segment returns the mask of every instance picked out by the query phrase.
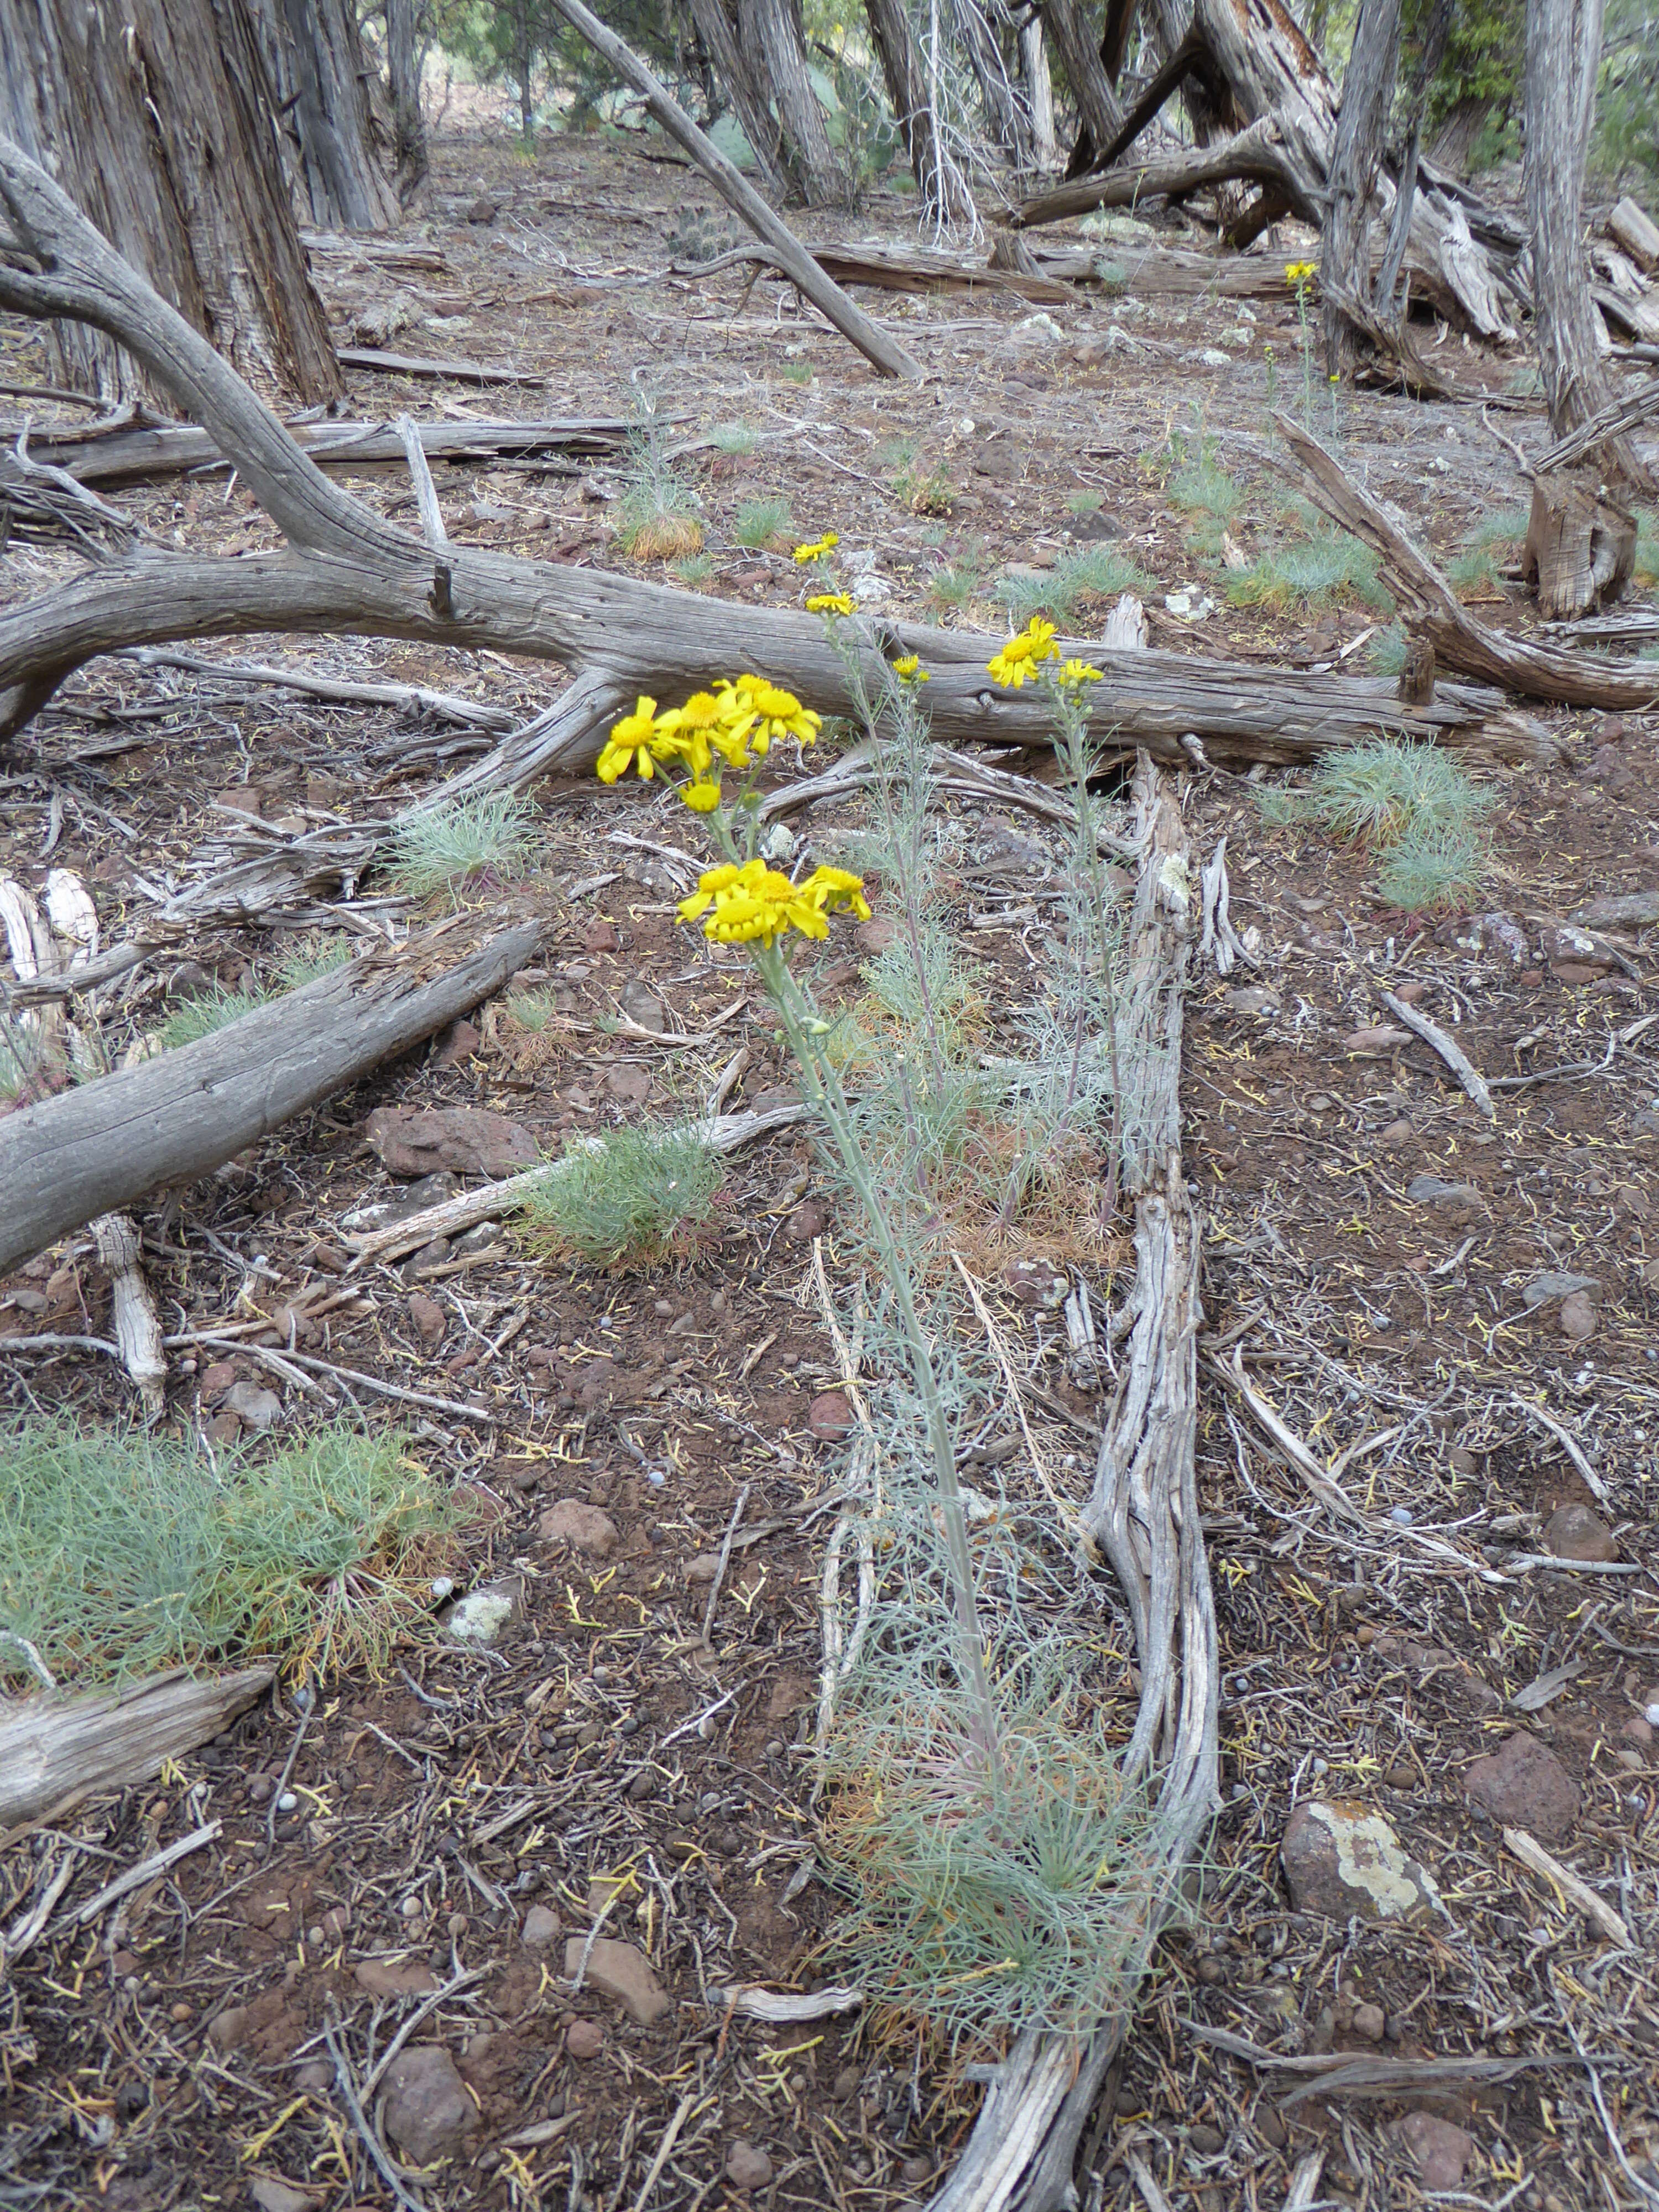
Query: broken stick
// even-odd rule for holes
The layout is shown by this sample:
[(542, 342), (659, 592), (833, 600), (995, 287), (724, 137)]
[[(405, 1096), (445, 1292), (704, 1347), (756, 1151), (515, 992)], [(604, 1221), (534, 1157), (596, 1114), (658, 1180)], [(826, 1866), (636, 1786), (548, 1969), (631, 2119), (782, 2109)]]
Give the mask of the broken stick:
[(641, 94), (655, 119), (704, 173), (724, 199), (756, 234), (771, 247), (790, 280), (882, 374), (920, 382), (926, 374), (920, 362), (867, 317), (826, 274), (800, 241), (678, 103), (640, 57), (578, 0), (553, 0), (554, 6), (624, 81)]

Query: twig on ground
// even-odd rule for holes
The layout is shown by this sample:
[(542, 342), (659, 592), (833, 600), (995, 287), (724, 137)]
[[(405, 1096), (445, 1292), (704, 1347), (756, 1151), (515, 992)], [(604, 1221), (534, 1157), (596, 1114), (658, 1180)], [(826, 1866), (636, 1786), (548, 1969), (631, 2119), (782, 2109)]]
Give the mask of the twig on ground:
[(1437, 1024), (1393, 993), (1379, 988), (1377, 994), (1392, 1014), (1437, 1054), (1473, 1102), (1488, 1119), (1495, 1119), (1495, 1109), (1487, 1085), (1459, 1048)]

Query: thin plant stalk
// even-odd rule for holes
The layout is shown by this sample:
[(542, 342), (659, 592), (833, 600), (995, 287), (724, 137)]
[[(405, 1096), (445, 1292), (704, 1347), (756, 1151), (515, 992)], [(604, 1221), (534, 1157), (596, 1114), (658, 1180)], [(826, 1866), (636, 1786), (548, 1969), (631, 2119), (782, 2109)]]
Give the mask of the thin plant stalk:
[(916, 1306), (911, 1273), (874, 1180), (840, 1079), (813, 1037), (811, 1010), (777, 946), (755, 945), (754, 957), (816, 1104), (830, 1128), (846, 1172), (865, 1211), (870, 1233), (898, 1309), (915, 1391), (925, 1414), (956, 1590), (957, 1608), (975, 1698), (980, 1708), (994, 1788), (998, 1737), (996, 1711), (986, 1671), (966, 1521), (945, 1397)]

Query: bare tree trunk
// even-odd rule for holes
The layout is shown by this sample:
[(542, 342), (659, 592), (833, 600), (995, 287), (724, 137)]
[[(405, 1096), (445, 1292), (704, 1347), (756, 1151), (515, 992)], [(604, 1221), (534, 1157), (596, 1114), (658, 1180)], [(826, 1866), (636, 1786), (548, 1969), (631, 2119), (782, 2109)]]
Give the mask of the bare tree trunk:
[[(1528, 0), (1525, 89), (1525, 175), (1527, 206), (1532, 232), (1534, 328), (1552, 428), (1559, 440), (1613, 404), (1601, 357), (1603, 335), (1589, 292), (1583, 238), (1582, 194), (1601, 40), (1602, 0)], [(1535, 580), (1540, 611), (1555, 619), (1577, 619), (1619, 593), (1632, 570), (1636, 532), (1634, 515), (1620, 492), (1629, 486), (1648, 489), (1650, 479), (1625, 436), (1606, 438), (1596, 469), (1541, 469), (1534, 477), (1523, 564)]]
[(1535, 332), (1552, 429), (1559, 438), (1608, 404), (1612, 395), (1601, 362), (1600, 331), (1589, 293), (1583, 240), (1582, 192), (1601, 35), (1602, 0), (1528, 0), (1525, 81), (1525, 180), (1528, 216), (1532, 234)]
[(386, 52), (394, 132), (393, 156), (396, 182), (400, 203), (407, 207), (429, 173), (429, 160), (422, 94), (422, 53), (417, 34), (418, 0), (386, 0)]
[(849, 197), (847, 176), (829, 140), (824, 116), (809, 78), (799, 0), (737, 0), (745, 47), (770, 94), (781, 123), (792, 163), (807, 206), (845, 206)]
[(1079, 137), (1068, 167), (1068, 175), (1082, 174), (1094, 164), (1097, 150), (1111, 144), (1122, 123), (1122, 110), (1105, 72), (1092, 20), (1079, 0), (1043, 0), (1041, 14), (1052, 37), (1079, 116)]
[(1373, 208), (1382, 167), (1385, 133), (1393, 99), (1400, 52), (1401, 0), (1362, 0), (1342, 91), (1329, 173), (1329, 206), (1322, 243), (1324, 340), (1328, 370), (1334, 375), (1351, 375), (1358, 355), (1355, 327), (1341, 304), (1345, 295), (1368, 301), (1371, 288), (1370, 233)]
[(1459, 100), (1447, 116), (1430, 150), (1430, 159), (1437, 167), (1462, 179), (1467, 177), (1473, 150), (1494, 103), (1488, 95), (1468, 95)]
[(1053, 88), (1041, 15), (1035, 15), (1022, 27), (1019, 33), (1022, 69), (1031, 118), (1035, 159), (1038, 167), (1050, 170), (1058, 166), (1059, 155), (1054, 125)]
[(400, 216), (398, 198), (384, 171), (368, 88), (368, 76), (351, 0), (251, 0), (264, 44), (281, 130), (297, 189), (315, 227), (330, 230), (380, 230), (393, 226)]
[(902, 0), (866, 0), (866, 15), (896, 118), (922, 199), (926, 220), (935, 227), (978, 228), (978, 213), (969, 185), (941, 135), (922, 63)]
[(529, 0), (514, 0), (514, 71), (518, 89), (522, 137), (527, 145), (534, 140), (534, 112), (532, 88), (532, 38)]
[(999, 143), (1015, 169), (1029, 171), (1035, 167), (1035, 150), (1030, 116), (1022, 98), (1018, 79), (1011, 74), (998, 32), (1000, 11), (985, 0), (952, 0), (951, 12), (956, 28), (978, 83), (986, 112)]
[(793, 197), (794, 187), (783, 156), (781, 135), (761, 86), (744, 51), (726, 0), (689, 0), (693, 24), (716, 79), (731, 104), (754, 153), (763, 183), (776, 199)]
[[(0, 0), (0, 128), (53, 172), (106, 239), (243, 375), (310, 405), (338, 398), (343, 387), (321, 302), (311, 283), (272, 121), (272, 92), (254, 24), (240, 0), (125, 0), (120, 9), (85, 8), (74, 0)], [(65, 322), (51, 329), (54, 380), (114, 403), (160, 394), (135, 361), (99, 330)]]

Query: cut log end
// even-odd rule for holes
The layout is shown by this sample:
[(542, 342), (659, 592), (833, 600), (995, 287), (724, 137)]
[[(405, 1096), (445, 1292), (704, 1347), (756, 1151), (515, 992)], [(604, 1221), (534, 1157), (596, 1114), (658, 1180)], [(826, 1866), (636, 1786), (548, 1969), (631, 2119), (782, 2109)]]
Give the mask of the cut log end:
[(1638, 526), (1632, 511), (1619, 502), (1590, 471), (1561, 470), (1539, 473), (1534, 482), (1528, 527), (1522, 558), (1524, 574), (1536, 586), (1540, 610), (1547, 620), (1574, 621), (1618, 599), (1633, 573)]

